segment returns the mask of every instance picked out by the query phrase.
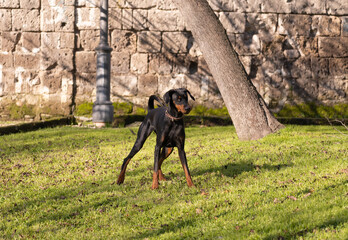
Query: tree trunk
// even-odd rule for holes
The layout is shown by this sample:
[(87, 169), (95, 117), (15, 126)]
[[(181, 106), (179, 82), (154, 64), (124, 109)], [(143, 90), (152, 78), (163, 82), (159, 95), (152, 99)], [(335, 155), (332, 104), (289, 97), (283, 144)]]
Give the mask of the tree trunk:
[(277, 131), (283, 127), (275, 118), (269, 110), (264, 101), (257, 91), (248, 77), (245, 70), (231, 44), (228, 38), (225, 30), (206, 0), (173, 0), (180, 12), (189, 29), (192, 33), (200, 48), (219, 89), (230, 115), (240, 140), (255, 140)]

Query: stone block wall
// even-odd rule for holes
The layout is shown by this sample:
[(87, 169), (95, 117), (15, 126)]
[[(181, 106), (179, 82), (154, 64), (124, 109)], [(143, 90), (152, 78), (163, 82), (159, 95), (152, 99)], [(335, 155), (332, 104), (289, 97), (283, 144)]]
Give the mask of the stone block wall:
[[(284, 104), (310, 101), (327, 104), (348, 103), (348, 6), (345, 0), (210, 0), (208, 1), (225, 28), (232, 43), (256, 88), (274, 110), (279, 110)], [(0, 0), (0, 115), (6, 115), (6, 108), (12, 104), (35, 106), (35, 114), (68, 114), (73, 112), (75, 105), (86, 101), (91, 102), (95, 100), (96, 54), (94, 50), (99, 42), (99, 0)], [(196, 98), (198, 103), (213, 107), (220, 107), (223, 103), (217, 87), (201, 52), (190, 32), (187, 28), (174, 4), (169, 0), (109, 0), (109, 32), (110, 45), (113, 49), (111, 60), (111, 87), (112, 101), (128, 101), (140, 106), (145, 106), (150, 94), (162, 94), (170, 88), (187, 87)]]

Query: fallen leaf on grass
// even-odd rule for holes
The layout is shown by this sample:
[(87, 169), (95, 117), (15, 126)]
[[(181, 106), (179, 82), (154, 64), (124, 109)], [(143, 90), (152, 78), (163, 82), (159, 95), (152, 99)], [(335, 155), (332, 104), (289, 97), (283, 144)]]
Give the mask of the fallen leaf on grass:
[(202, 191), (201, 194), (203, 196), (208, 196), (210, 194), (205, 192), (206, 191)]
[(197, 207), (196, 212), (196, 214), (200, 214), (204, 211), (202, 209), (198, 209)]
[(304, 195), (304, 198), (306, 198), (310, 196), (311, 194), (312, 193), (308, 193)]
[(298, 199), (296, 197), (292, 196), (288, 196), (289, 199), (296, 201)]

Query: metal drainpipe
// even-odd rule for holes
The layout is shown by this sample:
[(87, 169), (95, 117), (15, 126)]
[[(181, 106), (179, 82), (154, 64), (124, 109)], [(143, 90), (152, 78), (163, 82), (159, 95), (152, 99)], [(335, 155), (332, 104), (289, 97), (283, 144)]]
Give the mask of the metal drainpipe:
[(95, 49), (97, 53), (97, 62), (96, 85), (96, 101), (94, 102), (92, 115), (93, 121), (97, 127), (104, 127), (108, 123), (112, 123), (113, 119), (113, 111), (114, 109), (111, 101), (110, 100), (110, 69), (111, 53), (112, 49), (108, 43), (108, 0), (100, 0), (100, 41), (98, 47)]

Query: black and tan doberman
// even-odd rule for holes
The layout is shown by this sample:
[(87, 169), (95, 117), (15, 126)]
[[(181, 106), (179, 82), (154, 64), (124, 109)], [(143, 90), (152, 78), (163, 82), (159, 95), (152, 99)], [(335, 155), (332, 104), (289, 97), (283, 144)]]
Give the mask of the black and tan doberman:
[[(164, 101), (155, 95), (150, 96), (148, 103), (148, 113), (139, 128), (136, 141), (128, 156), (124, 160), (122, 165), (120, 174), (117, 181), (118, 184), (122, 184), (124, 181), (126, 169), (127, 165), (134, 156), (142, 147), (149, 135), (154, 131), (157, 135), (154, 157), (154, 167), (152, 189), (157, 189), (159, 180), (165, 180), (161, 167), (163, 162), (172, 152), (174, 147), (177, 147), (179, 154), (180, 160), (184, 170), (188, 186), (191, 187), (193, 184), (187, 163), (186, 154), (184, 149), (185, 139), (185, 132), (184, 128), (183, 115), (189, 113), (192, 108), (188, 102), (188, 95), (194, 100), (194, 98), (188, 90), (184, 88), (177, 89), (173, 89), (165, 93), (163, 97)], [(154, 108), (154, 100), (160, 103), (161, 106)]]

